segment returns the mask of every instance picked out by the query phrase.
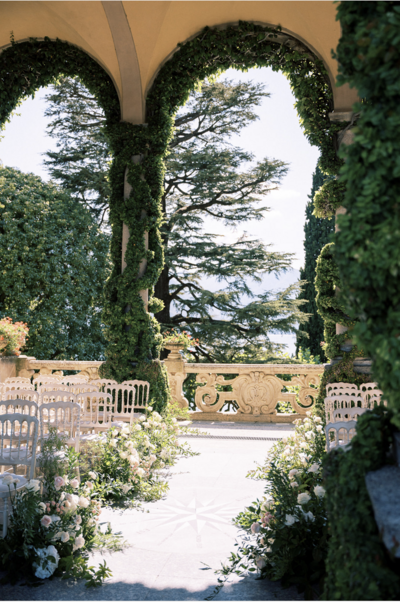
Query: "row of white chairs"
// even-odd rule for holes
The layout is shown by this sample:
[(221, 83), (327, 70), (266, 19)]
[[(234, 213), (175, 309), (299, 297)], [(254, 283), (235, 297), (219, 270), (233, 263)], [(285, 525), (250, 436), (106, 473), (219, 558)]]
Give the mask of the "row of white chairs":
[(52, 391), (65, 391), (77, 395), (85, 393), (90, 393), (103, 392), (112, 395), (113, 399), (117, 399), (120, 406), (123, 399), (127, 397), (132, 397), (132, 391), (135, 391), (134, 396), (134, 405), (137, 407), (146, 407), (148, 403), (150, 386), (147, 381), (133, 380), (125, 381), (120, 384), (116, 381), (105, 379), (98, 379), (85, 384), (85, 382), (79, 383), (77, 381), (71, 384), (66, 384), (52, 377), (46, 376), (45, 380), (41, 379), (36, 383), (25, 382), (30, 380), (19, 377), (8, 379), (2, 384), (0, 384), (0, 399), (6, 400), (15, 397), (33, 400), (40, 405), (42, 400), (46, 401)]
[(379, 405), (387, 405), (387, 401), (382, 398), (382, 391), (378, 388), (377, 383), (364, 383), (359, 389), (357, 385), (348, 383), (333, 383), (326, 386), (327, 395), (325, 402), (326, 425), (325, 429), (328, 453), (334, 448), (340, 446), (344, 446), (349, 443), (356, 433), (356, 428), (357, 418), (365, 412)]

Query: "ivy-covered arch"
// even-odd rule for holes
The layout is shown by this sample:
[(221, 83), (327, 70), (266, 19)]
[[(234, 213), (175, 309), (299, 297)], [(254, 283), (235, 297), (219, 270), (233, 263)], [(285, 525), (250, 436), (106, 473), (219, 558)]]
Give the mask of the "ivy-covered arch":
[[(112, 193), (110, 203), (110, 220), (112, 228), (111, 256), (115, 268), (105, 287), (106, 295), (104, 317), (107, 328), (108, 348), (103, 373), (119, 380), (136, 377), (150, 379), (153, 402), (164, 402), (168, 396), (166, 377), (158, 359), (161, 343), (158, 324), (147, 311), (139, 292), (144, 289), (150, 289), (149, 312), (160, 311), (160, 304), (152, 293), (163, 266), (163, 253), (159, 229), (161, 222), (161, 203), (164, 169), (163, 160), (173, 133), (174, 115), (201, 80), (232, 67), (240, 70), (268, 66), (281, 71), (288, 77), (296, 99), (296, 107), (307, 137), (311, 144), (318, 146), (321, 152), (320, 165), (324, 172), (336, 175), (342, 162), (337, 155), (337, 134), (345, 125), (330, 122), (329, 114), (333, 109), (333, 97), (328, 74), (321, 60), (299, 41), (277, 28), (265, 27), (246, 22), (223, 29), (206, 28), (191, 40), (179, 45), (179, 49), (160, 70), (147, 97), (146, 127), (121, 122), (117, 93), (108, 74), (89, 55), (67, 43), (48, 39), (14, 43), (0, 54), (0, 124), (4, 124), (20, 100), (56, 80), (58, 75), (79, 76), (104, 109), (106, 117), (106, 131), (113, 156), (113, 162), (110, 174)], [(128, 225), (130, 236), (125, 256), (127, 266), (121, 274), (123, 222)], [(128, 198), (124, 198), (124, 172), (132, 189)], [(139, 266), (144, 259), (148, 262), (145, 273), (138, 278)], [(149, 233), (149, 249), (145, 248), (144, 233)]]

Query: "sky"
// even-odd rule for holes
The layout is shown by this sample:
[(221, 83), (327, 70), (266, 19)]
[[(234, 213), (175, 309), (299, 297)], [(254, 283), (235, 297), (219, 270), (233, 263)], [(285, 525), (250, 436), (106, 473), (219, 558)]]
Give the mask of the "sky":
[[(271, 208), (263, 220), (248, 222), (234, 231), (227, 227), (221, 233), (221, 225), (209, 220), (207, 224), (208, 231), (224, 235), (226, 243), (237, 238), (244, 230), (250, 235), (262, 240), (276, 251), (294, 253), (293, 269), (277, 279), (274, 275), (266, 276), (255, 292), (283, 289), (299, 279), (299, 270), (304, 262), (304, 234), (305, 208), (312, 185), (312, 175), (319, 157), (319, 150), (309, 144), (301, 128), (294, 104), (295, 100), (285, 77), (269, 68), (251, 69), (246, 73), (230, 70), (222, 76), (233, 80), (263, 82), (270, 94), (256, 110), (260, 118), (230, 140), (233, 144), (253, 153), (258, 161), (265, 157), (281, 160), (289, 164), (289, 172), (278, 189), (267, 195), (265, 204)], [(43, 115), (47, 104), (44, 98), (46, 91), (41, 89), (33, 99), (27, 99), (18, 109), (3, 133), (5, 137), (0, 140), (0, 159), (4, 165), (17, 168), (24, 172), (31, 172), (48, 181), (48, 175), (43, 165), (43, 152), (56, 149), (56, 141), (46, 135), (46, 126), (49, 120)], [(295, 351), (295, 336), (275, 334), (270, 337), (275, 342), (285, 343), (290, 354)]]

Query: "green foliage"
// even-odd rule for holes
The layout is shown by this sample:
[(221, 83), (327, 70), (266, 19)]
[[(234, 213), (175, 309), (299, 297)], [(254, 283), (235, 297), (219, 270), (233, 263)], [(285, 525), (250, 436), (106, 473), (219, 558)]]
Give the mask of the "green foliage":
[(313, 183), (309, 201), (306, 206), (306, 221), (304, 227), (305, 237), (304, 241), (305, 257), (305, 261), (304, 268), (300, 270), (300, 280), (306, 282), (298, 298), (308, 300), (301, 309), (306, 313), (310, 314), (308, 321), (304, 324), (300, 324), (297, 337), (296, 351), (299, 352), (299, 346), (309, 350), (312, 355), (317, 356), (325, 356), (321, 345), (324, 339), (323, 333), (324, 329), (324, 323), (322, 318), (317, 311), (315, 281), (317, 260), (323, 247), (329, 242), (334, 229), (334, 222), (330, 219), (323, 219), (314, 215), (313, 210), (315, 194), (323, 184), (326, 178), (317, 165), (313, 178)]
[(337, 208), (343, 205), (343, 200), (346, 187), (344, 183), (340, 180), (335, 179), (327, 180), (316, 193), (314, 197), (314, 210), (313, 214), (318, 218), (325, 218), (334, 216)]
[(13, 168), (0, 168), (0, 316), (7, 316), (28, 323), (30, 333), (24, 352), (42, 359), (102, 359), (105, 344), (101, 316), (102, 294), (104, 282), (110, 270), (108, 253), (109, 237), (100, 231), (88, 209), (74, 201), (67, 193), (31, 174), (24, 174)]
[(385, 550), (378, 531), (365, 481), (366, 472), (377, 470), (387, 463), (386, 457), (392, 440), (390, 420), (392, 415), (383, 407), (378, 407), (358, 417), (357, 426), (357, 434), (352, 440), (350, 449), (346, 450), (340, 448), (329, 453), (324, 460), (324, 474), (327, 493), (327, 509), (330, 527), (330, 540), (326, 564), (328, 568), (324, 594), (325, 600), (398, 600), (400, 593), (400, 579), (398, 569)]
[(398, 197), (400, 166), (400, 110), (399, 101), (400, 81), (398, 76), (399, 54), (400, 7), (397, 2), (341, 2), (338, 7), (338, 17), (341, 23), (342, 35), (336, 52), (340, 68), (339, 83), (348, 83), (357, 89), (362, 101), (353, 109), (361, 114), (354, 130), (354, 142), (343, 150), (342, 155), (346, 160), (340, 176), (347, 188), (343, 204), (348, 212), (339, 219), (340, 231), (337, 235), (336, 257), (344, 285), (344, 291), (351, 313), (359, 322), (354, 329), (354, 337), (373, 361), (373, 378), (377, 381), (394, 413), (393, 421), (400, 427), (400, 405), (399, 401), (400, 373), (399, 369), (400, 351), (400, 320), (399, 249), (400, 215)]
[(329, 243), (323, 248), (317, 261), (316, 272), (315, 287), (317, 291), (316, 302), (318, 312), (324, 320), (324, 341), (323, 348), (327, 357), (332, 358), (340, 354), (341, 350), (340, 346), (348, 336), (347, 334), (336, 336), (336, 323), (341, 324), (350, 328), (355, 324), (345, 312), (345, 307), (339, 292), (339, 271), (334, 258), (334, 243)]
[(295, 584), (300, 592), (305, 592), (306, 599), (311, 599), (316, 595), (315, 586), (322, 584), (325, 574), (325, 562), (328, 535), (324, 497), (325, 491), (322, 485), (321, 463), (325, 447), (325, 438), (320, 417), (307, 417), (304, 421), (297, 421), (296, 431), (290, 437), (275, 444), (269, 453), (264, 465), (251, 472), (248, 476), (266, 481), (265, 498), (254, 503), (237, 516), (235, 521), (246, 533), (236, 552), (230, 556), (230, 564), (218, 572), (226, 576), (232, 573), (242, 574), (248, 570), (253, 571), (260, 570), (260, 576), (275, 581), (279, 579), (285, 588)]

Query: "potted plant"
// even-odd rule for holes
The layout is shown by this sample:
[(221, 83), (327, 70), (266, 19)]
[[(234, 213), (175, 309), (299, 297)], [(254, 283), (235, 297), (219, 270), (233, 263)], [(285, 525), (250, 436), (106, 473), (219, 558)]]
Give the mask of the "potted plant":
[(168, 357), (168, 359), (181, 359), (180, 350), (186, 351), (190, 346), (194, 346), (198, 344), (198, 340), (193, 338), (187, 331), (178, 332), (177, 330), (173, 329), (163, 333), (163, 348), (167, 349), (171, 352)]
[(29, 331), (27, 324), (20, 322), (13, 323), (11, 318), (7, 317), (0, 320), (0, 356), (20, 355), (21, 349), (26, 343), (27, 335)]

